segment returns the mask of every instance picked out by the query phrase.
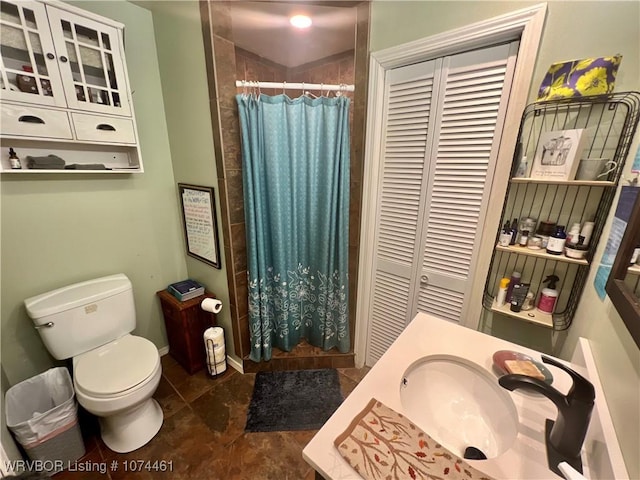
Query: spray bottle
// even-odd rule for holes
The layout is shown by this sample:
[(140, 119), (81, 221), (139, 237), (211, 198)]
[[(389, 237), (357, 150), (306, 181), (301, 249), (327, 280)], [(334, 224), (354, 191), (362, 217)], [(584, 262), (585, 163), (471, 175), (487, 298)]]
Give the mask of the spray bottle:
[(556, 283), (560, 280), (558, 276), (552, 274), (546, 277), (543, 283), (547, 283), (547, 287), (542, 289), (540, 297), (538, 301), (537, 309), (542, 312), (549, 314), (553, 313), (557, 299), (558, 295), (558, 291), (556, 289)]

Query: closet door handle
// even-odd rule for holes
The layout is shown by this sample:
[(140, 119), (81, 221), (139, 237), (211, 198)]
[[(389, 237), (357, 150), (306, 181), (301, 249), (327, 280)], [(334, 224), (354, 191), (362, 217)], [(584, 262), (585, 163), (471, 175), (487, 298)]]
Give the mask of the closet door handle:
[(55, 57), (55, 55), (54, 54), (49, 52), (49, 53), (46, 54), (46, 56), (49, 60), (53, 60)]
[(62, 63), (66, 63), (68, 60), (69, 59), (65, 56), (60, 56), (59, 58)]
[(427, 275), (421, 275), (420, 279), (420, 283), (424, 285), (428, 284), (428, 282), (429, 280)]
[(97, 130), (108, 131), (116, 131), (116, 128), (111, 125), (102, 123), (104, 124), (98, 124), (96, 127)]
[(18, 118), (18, 122), (37, 124), (45, 124), (45, 121), (40, 118), (36, 116), (30, 115), (23, 115)]

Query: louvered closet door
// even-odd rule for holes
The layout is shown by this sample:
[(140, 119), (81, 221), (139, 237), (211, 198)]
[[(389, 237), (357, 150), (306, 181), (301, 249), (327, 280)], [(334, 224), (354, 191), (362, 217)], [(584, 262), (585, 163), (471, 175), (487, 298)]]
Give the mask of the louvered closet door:
[(370, 307), (367, 355), (367, 364), (372, 365), (387, 349), (406, 326), (413, 301), (416, 257), (419, 253), (418, 242), (419, 238), (418, 225), (425, 196), (423, 181), (431, 113), (435, 69), (441, 62), (431, 61), (388, 71), (385, 81), (384, 131), (385, 136), (381, 150), (382, 154), (377, 219), (375, 261), (372, 302)]
[(420, 288), (412, 314), (423, 312), (458, 323), (464, 314), (483, 228), (488, 196), (496, 160), (517, 52), (517, 42), (444, 58), (442, 74), (442, 85), (437, 100), (437, 111), (432, 133), (436, 138), (429, 156), (429, 181), (424, 185), (427, 189), (427, 200), (422, 222), (421, 243), (423, 247), (420, 275), (417, 280)]
[(372, 366), (388, 348), (418, 311), (458, 322), (464, 313), (472, 279), (475, 256), (479, 246), (489, 190), (495, 163), (517, 50), (517, 42), (390, 70), (385, 80), (384, 137), (381, 141), (381, 178), (378, 189), (374, 276), (369, 310), (366, 364)]

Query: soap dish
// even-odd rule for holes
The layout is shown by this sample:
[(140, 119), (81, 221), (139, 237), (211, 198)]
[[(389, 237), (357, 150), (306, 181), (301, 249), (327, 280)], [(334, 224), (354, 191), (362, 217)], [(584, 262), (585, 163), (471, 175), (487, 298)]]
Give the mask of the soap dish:
[(553, 376), (549, 370), (544, 365), (544, 364), (535, 360), (529, 356), (522, 353), (508, 350), (502, 350), (494, 352), (493, 356), (493, 364), (496, 370), (499, 372), (500, 376), (511, 373), (507, 370), (505, 362), (510, 360), (529, 361), (533, 363), (543, 375), (545, 383), (550, 384), (553, 382)]

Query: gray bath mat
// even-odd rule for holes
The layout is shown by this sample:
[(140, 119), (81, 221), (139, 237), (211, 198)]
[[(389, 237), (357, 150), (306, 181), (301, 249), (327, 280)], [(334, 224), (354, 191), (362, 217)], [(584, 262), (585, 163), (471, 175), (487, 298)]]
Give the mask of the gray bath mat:
[(245, 431), (252, 432), (287, 431), (298, 430), (317, 430), (323, 425), (343, 401), (340, 386), (338, 372), (334, 369), (320, 369), (316, 370), (304, 370), (261, 372), (257, 373), (251, 401), (249, 407)]

